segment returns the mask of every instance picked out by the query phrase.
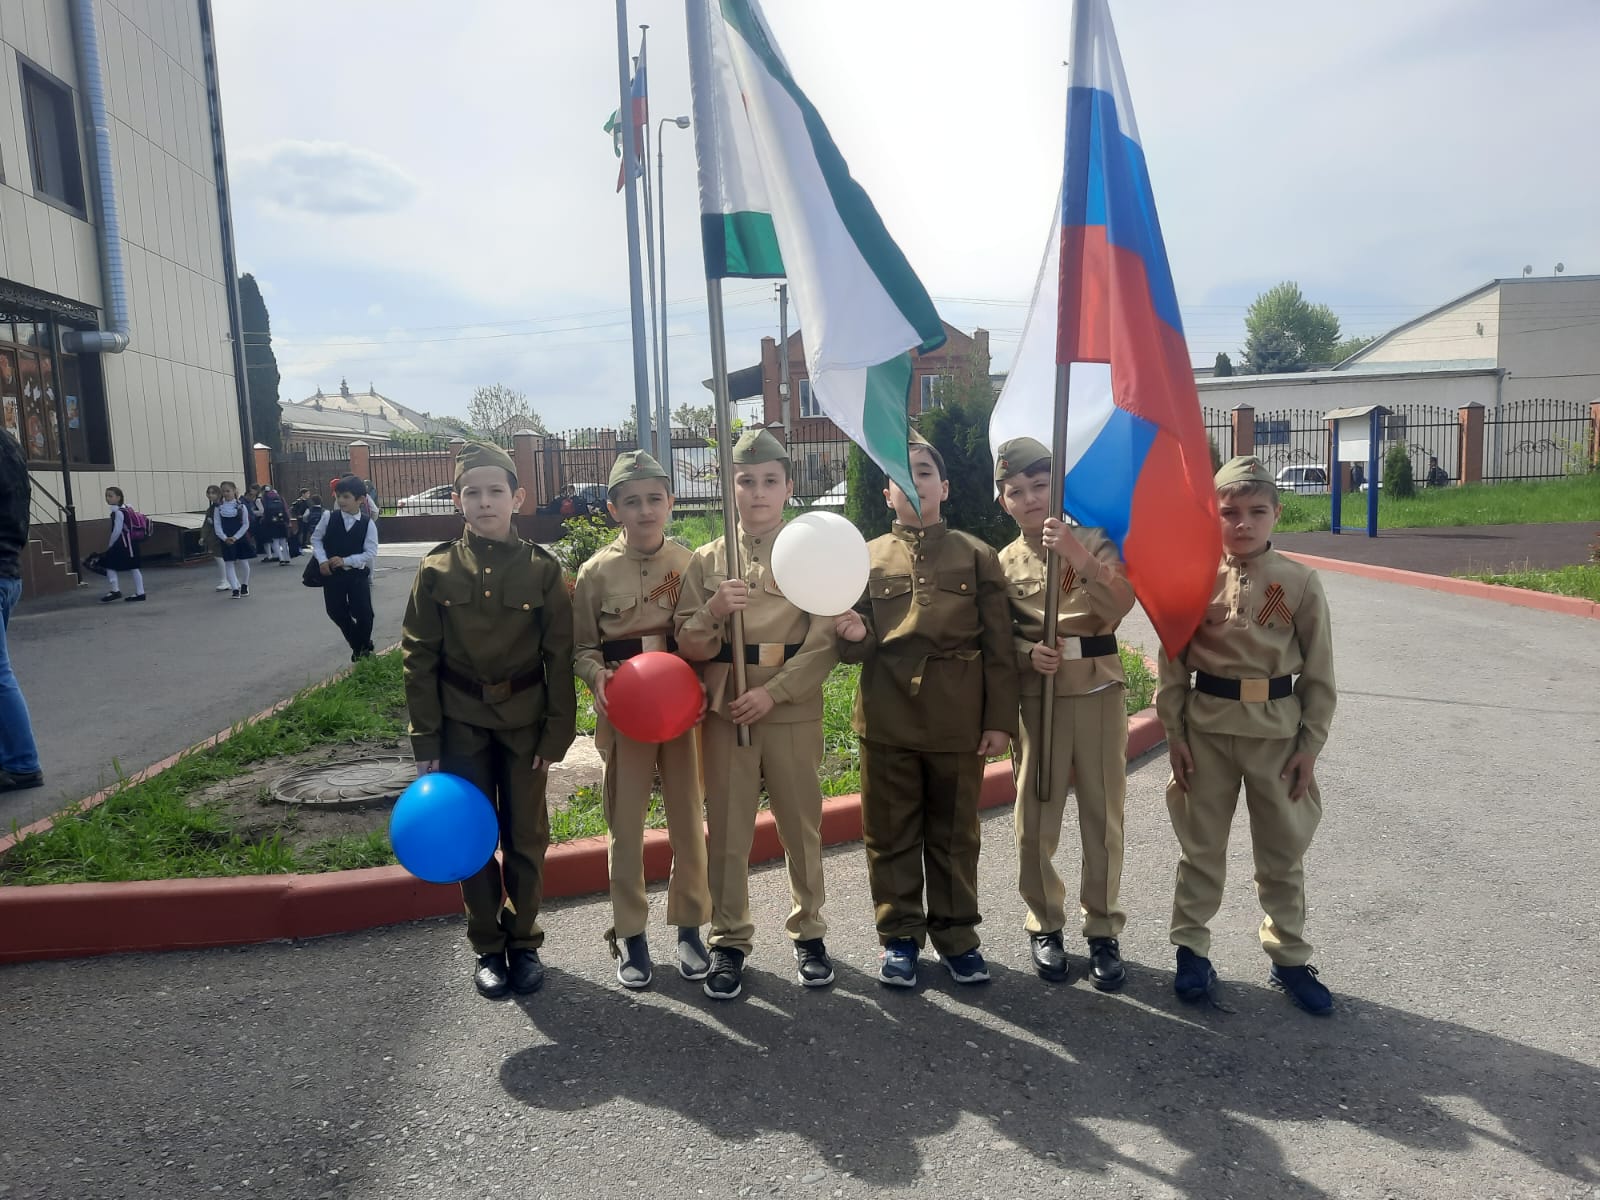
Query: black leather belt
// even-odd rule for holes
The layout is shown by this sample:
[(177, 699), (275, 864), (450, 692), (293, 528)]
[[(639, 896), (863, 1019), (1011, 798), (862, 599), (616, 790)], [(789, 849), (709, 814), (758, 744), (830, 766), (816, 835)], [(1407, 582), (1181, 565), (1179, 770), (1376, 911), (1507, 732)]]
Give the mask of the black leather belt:
[(624, 661), (650, 650), (663, 650), (674, 653), (678, 648), (675, 638), (669, 634), (602, 641), (600, 648), (603, 658), (607, 661)]
[(457, 669), (447, 662), (441, 661), (437, 668), (437, 673), (442, 680), (469, 695), (477, 695), (487, 704), (503, 703), (513, 696), (542, 682), (546, 676), (542, 664), (530, 671), (500, 682), (488, 683), (479, 680)]
[(1118, 654), (1117, 638), (1113, 635), (1097, 635), (1078, 637), (1063, 635), (1060, 639), (1060, 647), (1061, 655), (1064, 660), (1072, 660), (1099, 657), (1114, 656)]
[[(802, 643), (781, 644), (775, 643), (748, 643), (745, 647), (745, 660), (747, 665), (766, 666), (780, 666), (795, 655), (802, 648)], [(718, 652), (711, 661), (731, 664), (733, 660), (732, 646), (725, 641)]]
[(1268, 700), (1285, 698), (1293, 694), (1294, 677), (1290, 675), (1269, 678), (1235, 679), (1215, 676), (1202, 671), (1196, 671), (1195, 688), (1199, 692), (1223, 698), (1248, 702), (1264, 702)]

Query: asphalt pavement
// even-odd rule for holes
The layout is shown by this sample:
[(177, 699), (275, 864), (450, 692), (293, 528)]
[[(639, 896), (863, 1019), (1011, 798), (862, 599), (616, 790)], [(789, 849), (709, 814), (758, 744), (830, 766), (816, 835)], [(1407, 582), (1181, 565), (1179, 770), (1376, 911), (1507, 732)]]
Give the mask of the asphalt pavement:
[[(856, 844), (829, 853), (827, 910), (840, 981), (829, 991), (800, 989), (780, 927), (789, 906), (781, 867), (758, 870), (752, 888), (758, 931), (743, 1001), (720, 1004), (663, 970), (649, 992), (624, 992), (600, 936), (610, 917), (603, 897), (549, 905), (546, 989), (523, 1001), (484, 1002), (469, 987), (470, 958), (458, 920), (444, 919), (298, 944), (0, 967), (0, 1094), (11, 1101), (0, 1129), (0, 1197), (513, 1197), (958, 1195), (966, 1197), (1600, 1197), (1600, 1052), (1593, 965), (1600, 953), (1600, 814), (1593, 783), (1600, 752), (1600, 623), (1328, 574), (1342, 699), (1319, 771), (1327, 813), (1308, 861), (1311, 939), (1339, 1007), (1330, 1019), (1309, 1018), (1265, 986), (1244, 820), (1236, 823), (1226, 900), (1214, 924), (1221, 1007), (1184, 1007), (1171, 995), (1172, 955), (1164, 934), (1176, 851), (1164, 811), (1165, 757), (1158, 752), (1130, 772), (1124, 947), (1131, 979), (1120, 996), (1042, 982), (1029, 971), (1006, 812), (985, 819), (981, 890), (992, 984), (960, 989), (929, 956), (913, 993), (879, 987), (863, 854)], [(1076, 847), (1069, 827), (1060, 861), (1070, 873)], [(652, 929), (658, 960), (671, 948), (660, 923)]]
[[(250, 596), (238, 599), (214, 590), (218, 578), (212, 566), (146, 569), (147, 600), (144, 604), (98, 603), (105, 581), (91, 573), (88, 585), (70, 594), (20, 604), (8, 631), (8, 648), (30, 709), (46, 781), (44, 788), (0, 795), (0, 832), (37, 820), (116, 781), (118, 770), (130, 774), (208, 737), (349, 665), (349, 649), (324, 613), (321, 592), (301, 585), (302, 557), (283, 567), (258, 562), (253, 566)], [(427, 544), (384, 545), (374, 572), (375, 639), (380, 646), (395, 643), (417, 563)]]

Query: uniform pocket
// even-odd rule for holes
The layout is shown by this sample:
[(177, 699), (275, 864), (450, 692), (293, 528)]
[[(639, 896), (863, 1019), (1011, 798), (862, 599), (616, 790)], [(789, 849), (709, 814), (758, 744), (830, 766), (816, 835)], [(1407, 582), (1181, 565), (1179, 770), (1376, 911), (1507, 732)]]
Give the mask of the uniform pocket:
[(526, 612), (531, 612), (541, 609), (543, 604), (543, 593), (531, 583), (519, 583), (508, 585), (502, 585), (500, 590), (501, 602), (505, 608)]
[(912, 580), (910, 575), (877, 576), (868, 581), (868, 595), (873, 601), (895, 599), (908, 595), (912, 588)]
[(1009, 584), (1011, 597), (1021, 599), (1037, 595), (1044, 589), (1044, 579), (1024, 579), (1013, 581)]
[(601, 608), (602, 614), (614, 616), (631, 610), (637, 606), (639, 599), (636, 593), (607, 595), (603, 598)]
[(942, 571), (937, 574), (938, 587), (941, 591), (970, 596), (976, 594), (976, 574), (974, 569), (965, 569)]
[(473, 597), (473, 581), (456, 576), (436, 574), (431, 582), (429, 591), (436, 604), (446, 608), (457, 608), (470, 605)]

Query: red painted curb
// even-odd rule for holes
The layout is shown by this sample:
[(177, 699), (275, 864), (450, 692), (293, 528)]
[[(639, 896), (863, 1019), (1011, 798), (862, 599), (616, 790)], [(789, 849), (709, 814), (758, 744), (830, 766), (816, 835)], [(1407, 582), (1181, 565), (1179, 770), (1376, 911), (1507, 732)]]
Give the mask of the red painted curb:
[(1600, 604), (1580, 597), (1569, 597), (1508, 586), (1430, 574), (1285, 551), (1284, 555), (1320, 571), (1332, 571), (1449, 594), (1461, 595), (1516, 606), (1592, 619), (1600, 619)]
[[(400, 866), (318, 874), (0, 887), (0, 963), (132, 952), (206, 948), (321, 936), (460, 912), (461, 902), (457, 887), (422, 883)], [(609, 885), (605, 838), (594, 837), (552, 846), (546, 857), (544, 896), (550, 899), (605, 893)], [(860, 796), (825, 799), (822, 820), (823, 845), (838, 845), (861, 839)], [(1010, 762), (996, 762), (986, 767), (979, 807), (990, 808), (1012, 803), (1014, 795)], [(1164, 731), (1149, 708), (1129, 719), (1128, 758), (1139, 757), (1164, 741)], [(644, 841), (646, 877), (655, 883), (667, 878), (672, 856), (666, 830), (650, 830)], [(754, 864), (780, 859), (783, 851), (771, 813), (758, 815), (750, 860)]]

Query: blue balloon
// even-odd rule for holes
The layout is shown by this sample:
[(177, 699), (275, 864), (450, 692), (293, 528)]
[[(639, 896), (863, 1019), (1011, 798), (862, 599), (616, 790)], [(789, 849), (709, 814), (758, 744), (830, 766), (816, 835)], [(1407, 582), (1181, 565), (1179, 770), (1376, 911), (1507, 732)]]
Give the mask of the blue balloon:
[(476, 785), (458, 776), (437, 772), (418, 777), (398, 798), (389, 823), (390, 840), (399, 862), (416, 877), (434, 883), (456, 883), (476, 875), (493, 857), (499, 838), (498, 820), (493, 805)]

